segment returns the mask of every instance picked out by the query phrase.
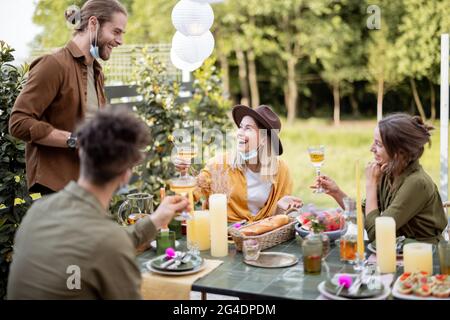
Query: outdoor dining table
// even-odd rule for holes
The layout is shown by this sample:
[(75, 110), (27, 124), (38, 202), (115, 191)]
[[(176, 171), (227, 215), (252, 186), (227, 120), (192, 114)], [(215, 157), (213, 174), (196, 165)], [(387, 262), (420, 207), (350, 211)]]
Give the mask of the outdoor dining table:
[[(300, 261), (291, 267), (277, 268), (264, 268), (247, 265), (244, 261), (242, 252), (236, 251), (234, 244), (229, 243), (229, 253), (226, 257), (220, 258), (212, 257), (209, 250), (200, 252), (202, 257), (208, 259), (218, 259), (224, 262), (213, 271), (193, 283), (192, 290), (202, 293), (202, 299), (206, 298), (207, 293), (238, 297), (242, 299), (291, 299), (310, 300), (319, 298), (318, 285), (327, 278), (327, 269), (322, 263), (322, 270), (320, 275), (312, 275), (304, 274), (301, 249), (298, 239), (292, 239), (262, 252), (280, 252), (294, 254)], [(353, 273), (353, 267), (340, 261), (339, 247), (332, 245), (330, 252), (325, 261), (331, 276), (336, 273)], [(136, 257), (142, 273), (147, 271), (145, 263), (156, 256), (155, 250), (148, 250)], [(434, 273), (439, 271), (438, 260), (435, 251), (434, 262)], [(179, 250), (186, 250), (186, 245), (184, 237), (180, 242)], [(397, 273), (393, 280), (403, 272), (403, 267), (397, 267)]]

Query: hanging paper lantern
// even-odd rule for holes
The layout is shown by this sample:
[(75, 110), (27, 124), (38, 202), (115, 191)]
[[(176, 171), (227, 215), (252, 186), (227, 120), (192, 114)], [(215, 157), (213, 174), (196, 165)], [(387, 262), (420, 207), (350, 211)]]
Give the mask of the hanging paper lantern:
[(211, 28), (214, 20), (214, 14), (210, 4), (198, 2), (190, 0), (180, 0), (175, 6), (172, 12), (172, 20), (173, 24), (177, 30), (186, 36), (200, 36)]
[(171, 49), (170, 54), (170, 58), (172, 63), (175, 67), (179, 69), (184, 70), (191, 72), (199, 68), (203, 63), (203, 61), (191, 64), (192, 63), (188, 63), (180, 59), (175, 53), (173, 49)]
[(204, 60), (211, 55), (214, 48), (214, 38), (211, 32), (207, 30), (203, 35), (199, 36), (193, 36), (185, 37), (181, 32), (176, 32), (172, 40), (172, 48), (177, 56), (182, 60), (189, 63), (196, 63)]

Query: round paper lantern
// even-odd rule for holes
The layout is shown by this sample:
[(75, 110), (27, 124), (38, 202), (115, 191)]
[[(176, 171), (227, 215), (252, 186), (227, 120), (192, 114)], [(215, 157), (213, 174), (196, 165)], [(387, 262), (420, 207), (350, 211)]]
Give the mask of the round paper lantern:
[(199, 36), (193, 36), (185, 37), (181, 32), (176, 32), (172, 40), (172, 48), (177, 56), (182, 60), (189, 63), (194, 63), (205, 60), (206, 58), (210, 56), (214, 48), (214, 38), (211, 32), (207, 30), (203, 35)]
[(173, 49), (172, 49), (170, 53), (170, 58), (172, 63), (175, 67), (179, 69), (184, 70), (191, 72), (199, 68), (203, 63), (203, 61), (191, 64), (184, 61), (177, 57)]
[(189, 0), (180, 0), (175, 6), (172, 12), (172, 20), (173, 24), (177, 30), (186, 36), (200, 36), (211, 28), (214, 20), (214, 14), (210, 4), (206, 3), (197, 2)]

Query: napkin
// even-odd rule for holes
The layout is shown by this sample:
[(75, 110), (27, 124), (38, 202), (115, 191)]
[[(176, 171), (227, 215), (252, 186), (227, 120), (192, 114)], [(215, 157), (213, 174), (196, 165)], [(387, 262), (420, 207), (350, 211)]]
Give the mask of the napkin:
[(205, 267), (202, 271), (193, 274), (181, 276), (160, 275), (155, 273), (149, 272), (142, 273), (141, 295), (143, 299), (148, 300), (189, 300), (192, 284), (197, 280), (208, 274), (218, 267), (218, 266), (224, 262), (220, 260), (204, 259)]

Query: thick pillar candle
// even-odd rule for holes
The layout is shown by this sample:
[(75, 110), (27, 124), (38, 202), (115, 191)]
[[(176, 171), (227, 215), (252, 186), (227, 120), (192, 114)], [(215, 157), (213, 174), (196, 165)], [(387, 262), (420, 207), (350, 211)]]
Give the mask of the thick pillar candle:
[(210, 220), (209, 211), (196, 211), (194, 212), (195, 220), (195, 226), (197, 239), (199, 247), (201, 251), (210, 249), (211, 244), (210, 235)]
[(404, 265), (404, 272), (420, 272), (424, 271), (430, 274), (434, 273), (433, 272), (432, 245), (427, 243), (410, 243), (404, 245), (403, 249)]
[(376, 252), (377, 264), (380, 269), (381, 273), (396, 273), (396, 227), (395, 220), (391, 217), (378, 217), (375, 221), (376, 245)]
[(209, 197), (210, 219), (211, 245), (211, 255), (214, 257), (222, 257), (228, 255), (228, 245), (227, 222), (227, 199), (225, 194), (214, 194)]

